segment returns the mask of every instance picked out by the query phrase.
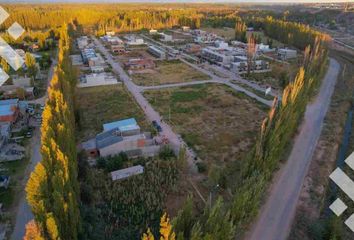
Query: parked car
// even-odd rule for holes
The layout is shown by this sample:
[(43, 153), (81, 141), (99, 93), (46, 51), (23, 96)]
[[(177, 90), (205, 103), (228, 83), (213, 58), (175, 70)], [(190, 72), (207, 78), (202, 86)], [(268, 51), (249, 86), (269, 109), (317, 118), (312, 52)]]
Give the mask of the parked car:
[(153, 122), (152, 120), (152, 124), (154, 127), (158, 132), (162, 132), (162, 127), (157, 123), (158, 122), (154, 120)]

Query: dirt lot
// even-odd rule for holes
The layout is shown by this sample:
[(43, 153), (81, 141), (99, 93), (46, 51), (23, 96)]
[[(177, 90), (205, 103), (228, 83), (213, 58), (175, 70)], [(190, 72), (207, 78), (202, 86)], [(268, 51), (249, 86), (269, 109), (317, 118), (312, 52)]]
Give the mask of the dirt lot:
[(235, 30), (231, 28), (226, 27), (222, 28), (218, 28), (206, 27), (201, 29), (203, 30), (212, 33), (216, 34), (221, 37), (223, 37), (228, 40), (233, 40), (235, 37)]
[(93, 137), (102, 130), (102, 124), (109, 122), (127, 118), (135, 117), (138, 123), (143, 130), (147, 130), (149, 125), (145, 118), (143, 112), (135, 102), (131, 95), (120, 85), (115, 85), (111, 86), (106, 86), (87, 88), (81, 88), (76, 90), (76, 99), (79, 118), (77, 135), (79, 140), (87, 140), (92, 137)]
[[(216, 162), (220, 165), (225, 162), (242, 159), (243, 155), (248, 152), (254, 143), (256, 134), (260, 127), (261, 121), (264, 119), (266, 110), (259, 105), (243, 95), (237, 93), (225, 86), (214, 84), (203, 85), (165, 90), (157, 90), (145, 92), (145, 95), (148, 99), (162, 115), (164, 119), (172, 124), (175, 129), (183, 138), (198, 154), (199, 157), (209, 165)], [(169, 112), (171, 116), (171, 120), (169, 121)]]
[(157, 66), (156, 69), (150, 71), (145, 73), (141, 73), (133, 74), (132, 77), (133, 81), (138, 85), (144, 86), (148, 86), (166, 84), (195, 81), (202, 80), (209, 80), (210, 78), (209, 76), (201, 72), (197, 71), (191, 67), (184, 63), (178, 60), (173, 60), (171, 61), (157, 61), (155, 62)]

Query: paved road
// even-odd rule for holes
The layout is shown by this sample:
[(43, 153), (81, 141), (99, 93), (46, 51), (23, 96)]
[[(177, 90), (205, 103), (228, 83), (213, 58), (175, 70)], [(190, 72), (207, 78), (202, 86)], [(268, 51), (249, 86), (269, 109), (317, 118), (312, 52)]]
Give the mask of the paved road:
[[(31, 148), (30, 146), (31, 152), (30, 154), (31, 158), (30, 163), (27, 167), (25, 173), (25, 177), (20, 187), (24, 190), (21, 193), (21, 198), (20, 198), (16, 216), (16, 220), (13, 232), (11, 236), (11, 240), (22, 240), (25, 233), (25, 226), (29, 221), (33, 219), (33, 215), (29, 206), (27, 203), (24, 189), (31, 173), (34, 169), (37, 163), (41, 160), (40, 147), (40, 140), (41, 136), (40, 131), (40, 127), (37, 127), (34, 132), (33, 136), (31, 140)], [(57, 60), (53, 60), (51, 67), (48, 74), (47, 83), (47, 87), (49, 85), (54, 73), (54, 70), (57, 64)], [(47, 98), (47, 91), (44, 97), (28, 102), (39, 104), (44, 104)]]
[(161, 126), (163, 130), (162, 134), (167, 138), (174, 149), (179, 150), (180, 146), (186, 146), (187, 151), (186, 151), (188, 159), (188, 165), (191, 173), (198, 173), (197, 167), (194, 161), (196, 155), (191, 149), (187, 148), (187, 144), (183, 141), (181, 137), (173, 131), (171, 127), (164, 121), (161, 122), (161, 117), (159, 113), (154, 110), (150, 104), (145, 98), (142, 94), (140, 88), (132, 82), (130, 78), (119, 64), (113, 60), (111, 55), (98, 39), (92, 37), (96, 45), (100, 51), (104, 54), (106, 58), (108, 63), (112, 66), (113, 71), (118, 74), (131, 94), (132, 94), (136, 101), (144, 112), (148, 119), (148, 120), (152, 121), (154, 120), (158, 122)]
[(305, 114), (303, 122), (300, 128), (300, 132), (296, 138), (290, 155), (285, 165), (281, 170), (279, 176), (275, 181), (271, 189), (270, 194), (265, 204), (262, 208), (256, 222), (249, 233), (246, 237), (247, 240), (284, 240), (288, 237), (294, 217), (298, 200), (304, 179), (307, 173), (313, 154), (316, 145), (322, 130), (323, 121), (327, 111), (340, 69), (340, 65), (334, 59), (330, 59), (329, 67), (326, 75), (322, 83), (319, 93), (313, 102), (308, 105)]

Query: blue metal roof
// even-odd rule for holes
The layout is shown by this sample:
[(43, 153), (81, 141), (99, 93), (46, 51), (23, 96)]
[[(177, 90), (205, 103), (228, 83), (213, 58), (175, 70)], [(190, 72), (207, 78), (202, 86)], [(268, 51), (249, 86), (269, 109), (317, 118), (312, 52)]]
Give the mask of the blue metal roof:
[(1, 100), (0, 103), (0, 116), (5, 116), (12, 115), (14, 111), (13, 112), (13, 107), (17, 106), (19, 99), (10, 99), (8, 100)]
[(107, 131), (118, 128), (119, 130), (119, 131), (123, 132), (127, 131), (136, 130), (140, 129), (140, 128), (137, 123), (135, 119), (136, 118), (130, 118), (128, 119), (122, 120), (105, 124), (103, 126), (104, 131)]

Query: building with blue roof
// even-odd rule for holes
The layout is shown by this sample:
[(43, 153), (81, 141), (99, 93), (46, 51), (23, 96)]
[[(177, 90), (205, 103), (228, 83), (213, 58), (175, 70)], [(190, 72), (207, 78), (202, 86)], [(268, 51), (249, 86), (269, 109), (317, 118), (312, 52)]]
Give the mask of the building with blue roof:
[(130, 119), (126, 119), (109, 123), (103, 124), (103, 126), (104, 132), (116, 129), (120, 131), (122, 135), (129, 135), (136, 134), (140, 133), (140, 128), (135, 119), (136, 118), (128, 118)]
[(11, 99), (7, 100), (1, 100), (0, 103), (0, 122), (8, 122), (12, 123), (16, 121), (20, 111), (19, 110), (19, 99)]

